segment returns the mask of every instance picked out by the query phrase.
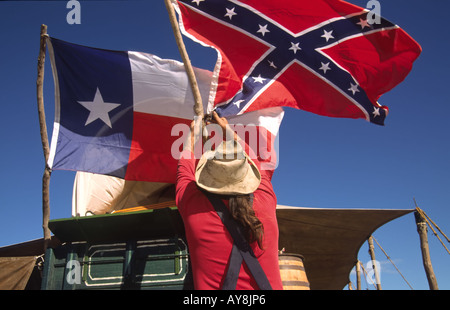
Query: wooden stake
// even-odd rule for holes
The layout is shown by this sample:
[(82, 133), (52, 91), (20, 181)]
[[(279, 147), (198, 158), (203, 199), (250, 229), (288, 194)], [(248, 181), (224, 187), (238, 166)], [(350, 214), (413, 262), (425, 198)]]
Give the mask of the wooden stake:
[(419, 212), (415, 211), (414, 216), (415, 214), (415, 219), (418, 233), (420, 238), (420, 243), (422, 255), (423, 263), (430, 289), (431, 290), (438, 290), (438, 286), (436, 278), (433, 269), (429, 250), (427, 232), (427, 226), (426, 221)]
[(380, 279), (377, 266), (376, 265), (374, 262), (376, 261), (375, 256), (373, 241), (373, 239), (371, 235), (368, 240), (369, 248), (369, 253), (371, 257), (372, 262), (372, 266), (375, 276), (377, 290), (381, 290), (381, 286)]
[(49, 184), (51, 171), (47, 164), (49, 153), (49, 147), (45, 115), (43, 92), (44, 74), (44, 70), (46, 50), (47, 26), (45, 25), (41, 25), (40, 36), (40, 47), (38, 59), (37, 78), (36, 87), (37, 85), (37, 99), (39, 119), (40, 130), (45, 162), (45, 167), (42, 182), (42, 199), (43, 221), (44, 243), (44, 254), (51, 239), (51, 233), (48, 227), (48, 223), (50, 215), (49, 196)]
[(360, 264), (361, 264), (359, 260), (358, 260), (356, 264), (356, 274), (357, 286), (357, 290), (361, 290), (361, 271)]
[(169, 14), (169, 17), (175, 37), (176, 41), (178, 47), (189, 79), (195, 102), (194, 111), (195, 115), (203, 117), (204, 113), (203, 109), (203, 105), (201, 95), (198, 86), (194, 71), (187, 53), (182, 37), (178, 24), (175, 12), (170, 0), (165, 0), (165, 4)]

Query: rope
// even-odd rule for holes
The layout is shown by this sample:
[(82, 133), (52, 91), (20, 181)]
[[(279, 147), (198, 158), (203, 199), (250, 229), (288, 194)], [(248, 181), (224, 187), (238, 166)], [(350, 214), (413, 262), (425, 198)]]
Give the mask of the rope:
[(348, 289), (350, 290), (354, 290), (355, 288), (350, 280), (348, 284)]
[(373, 239), (385, 255), (387, 258), (392, 264), (404, 280), (411, 289), (413, 290), (412, 286), (409, 283), (397, 267), (381, 246), (376, 239), (372, 236)]
[[(368, 281), (366, 275), (367, 273), (361, 261), (358, 261), (358, 262), (360, 265), (362, 269), (364, 278), (365, 280), (366, 286), (368, 291), (368, 289), (369, 289), (367, 285), (368, 283)], [(375, 282), (371, 281), (373, 286), (374, 286), (375, 290), (376, 289), (376, 285)]]
[(439, 231), (446, 239), (448, 243), (449, 242), (450, 244), (450, 240), (449, 239), (439, 227), (434, 221), (432, 221), (430, 217), (422, 210), (421, 210), (423, 214)]
[(447, 242), (450, 242), (449, 238), (445, 235), (439, 227), (427, 216), (423, 210), (418, 207), (416, 202), (415, 199), (414, 200), (416, 207), (415, 209), (425, 221), (433, 232), (435, 236), (436, 236), (448, 253), (449, 255), (450, 253), (450, 252), (448, 248), (446, 247), (444, 243), (439, 236), (433, 226), (435, 226), (447, 240)]

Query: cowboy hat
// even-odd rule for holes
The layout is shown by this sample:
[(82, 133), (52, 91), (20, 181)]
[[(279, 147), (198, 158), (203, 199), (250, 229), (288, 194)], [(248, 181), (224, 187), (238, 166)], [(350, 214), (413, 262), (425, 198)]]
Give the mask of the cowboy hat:
[(258, 187), (261, 181), (261, 176), (259, 170), (255, 164), (244, 151), (241, 145), (236, 140), (230, 140), (222, 142), (215, 150), (208, 150), (203, 154), (198, 163), (195, 174), (195, 179), (198, 186), (203, 189), (211, 193), (226, 195), (230, 195), (249, 194), (254, 192)]

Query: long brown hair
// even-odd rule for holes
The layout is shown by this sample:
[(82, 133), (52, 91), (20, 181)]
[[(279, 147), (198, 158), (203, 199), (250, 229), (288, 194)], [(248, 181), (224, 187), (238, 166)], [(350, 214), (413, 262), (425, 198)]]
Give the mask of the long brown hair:
[(263, 250), (263, 236), (264, 230), (262, 222), (258, 218), (255, 214), (253, 207), (253, 195), (238, 195), (236, 196), (231, 196), (229, 199), (229, 209), (232, 216), (235, 220), (243, 226), (246, 239), (250, 243), (257, 241), (259, 247)]

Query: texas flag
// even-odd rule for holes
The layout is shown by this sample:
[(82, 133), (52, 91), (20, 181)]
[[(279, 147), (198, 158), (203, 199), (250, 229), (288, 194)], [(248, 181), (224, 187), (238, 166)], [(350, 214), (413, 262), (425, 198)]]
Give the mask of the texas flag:
[(404, 31), (396, 25), (378, 16), (374, 17), (373, 12), (340, 0), (171, 0), (179, 14), (181, 29), (185, 35), (218, 51), (218, 60), (214, 74), (217, 84), (210, 103), (221, 116), (235, 115), (275, 106), (286, 106), (332, 117), (361, 118), (376, 124), (383, 125), (389, 108), (378, 103), (379, 97), (404, 80), (421, 51), (421, 47)]
[[(51, 169), (81, 171), (118, 177), (126, 180), (171, 183), (175, 183), (178, 156), (194, 115), (194, 99), (183, 63), (173, 60), (162, 59), (154, 55), (139, 52), (106, 50), (78, 45), (49, 37), (48, 43), (55, 84), (55, 118), (48, 164)], [(230, 118), (229, 122), (248, 125), (268, 133), (265, 137), (257, 142), (269, 141), (270, 146), (256, 144), (255, 154), (265, 160), (271, 170), (275, 169), (277, 161), (275, 150), (271, 148), (277, 134), (283, 115), (283, 109), (277, 108), (251, 114), (245, 117)], [(194, 68), (201, 95), (204, 101), (205, 112), (211, 86), (212, 73), (207, 70)]]

